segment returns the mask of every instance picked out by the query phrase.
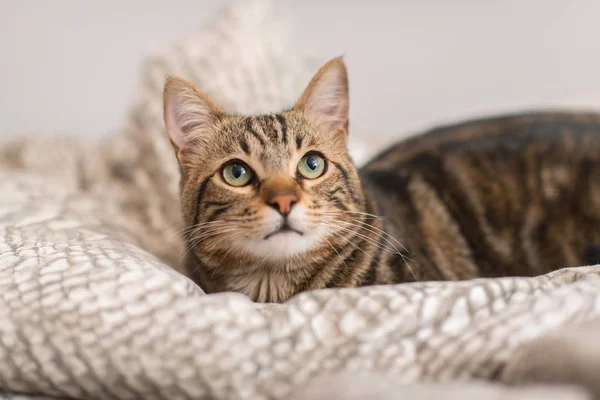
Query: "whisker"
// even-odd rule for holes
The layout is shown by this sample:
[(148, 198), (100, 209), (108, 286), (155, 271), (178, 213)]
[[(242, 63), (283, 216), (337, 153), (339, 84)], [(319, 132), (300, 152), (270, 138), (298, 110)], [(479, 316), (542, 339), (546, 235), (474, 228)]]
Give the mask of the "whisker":
[(371, 218), (376, 219), (387, 220), (387, 218), (379, 216), (369, 213), (357, 211), (347, 210), (342, 210), (338, 211), (330, 212), (325, 212), (325, 214), (341, 213), (348, 214), (355, 214), (367, 216)]
[(214, 268), (210, 278), (211, 280), (213, 279), (216, 272), (219, 267), (228, 254), (230, 253), (233, 248), (233, 246), (230, 246), (226, 253), (223, 256), (220, 260), (216, 267)]
[[(357, 236), (362, 238), (371, 244), (375, 245), (375, 247), (385, 251), (386, 250), (391, 252), (394, 254), (400, 255), (405, 265), (415, 280), (415, 281), (419, 281), (416, 275), (409, 264), (406, 257), (401, 253), (397, 251), (395, 252), (380, 243), (373, 241), (363, 235), (358, 233), (347, 227), (342, 227), (333, 224), (325, 223), (327, 227), (336, 227), (341, 229), (345, 231), (349, 231), (353, 234)], [(351, 239), (347, 239), (349, 243), (358, 249), (362, 250), (356, 244), (351, 241)], [(363, 253), (365, 253), (363, 249)], [(334, 236), (331, 237), (334, 238)]]
[(398, 255), (401, 256), (402, 259), (405, 265), (415, 280), (415, 281), (419, 281), (416, 275), (409, 264), (407, 260), (413, 261), (412, 260), (401, 253), (397, 251), (396, 252), (392, 251), (391, 250), (391, 249), (378, 243), (367, 239), (370, 239), (361, 234), (351, 230), (350, 228), (346, 227), (336, 226), (339, 228), (343, 230), (349, 230), (355, 234), (356, 236), (360, 237), (379, 248), (382, 250), (386, 250)]
[(381, 229), (377, 227), (360, 220), (352, 219), (356, 223), (363, 225), (364, 228), (377, 235), (383, 239), (395, 248), (396, 248), (394, 244), (387, 238), (394, 240), (406, 253), (407, 249), (395, 238), (388, 233)]
[[(373, 214), (363, 212), (355, 211), (344, 211), (340, 212), (338, 211), (336, 212), (329, 212), (323, 213), (327, 215), (332, 216), (344, 217), (343, 213), (344, 214), (356, 214), (369, 216), (374, 219), (378, 219), (383, 221), (387, 221), (387, 218), (380, 217)], [(375, 226), (364, 221), (359, 219), (355, 219), (351, 218), (351, 221), (365, 225), (367, 225), (371, 228), (383, 233), (388, 237), (393, 240), (406, 252), (409, 252), (404, 245), (394, 237), (387, 232)]]
[(212, 235), (216, 234), (220, 231), (226, 229), (230, 229), (238, 227), (236, 224), (222, 224), (224, 225), (209, 227), (205, 229), (201, 229), (191, 233), (187, 239), (187, 242), (192, 242), (197, 240), (203, 237)]
[(213, 229), (200, 232), (194, 236), (187, 241), (195, 246), (199, 244), (203, 240), (209, 237), (215, 236), (237, 230), (239, 228), (235, 226), (228, 226), (224, 227), (220, 227)]
[(344, 265), (344, 266), (348, 271), (348, 267), (346, 264), (344, 259), (334, 246), (329, 241), (326, 237), (323, 236), (323, 238), (331, 247), (337, 254)]
[(395, 246), (389, 247), (386, 245), (378, 242), (374, 239), (358, 231), (361, 228), (351, 224), (351, 226), (343, 226), (338, 224), (343, 221), (329, 221), (335, 225), (339, 229), (350, 232), (355, 235), (376, 246), (382, 249), (384, 249), (392, 253), (402, 255), (399, 251)]
[(220, 223), (222, 224), (228, 221), (212, 221), (212, 222), (193, 225), (179, 230), (177, 233), (183, 237), (187, 239), (186, 236), (195, 231), (203, 230), (205, 228), (209, 228), (213, 225)]
[(397, 252), (399, 252), (398, 248), (390, 241), (386, 239), (387, 233), (383, 231), (379, 232), (376, 231), (370, 228), (373, 226), (361, 221), (355, 221), (355, 223), (349, 222), (347, 221), (337, 220), (336, 223), (341, 223), (355, 227), (358, 229), (363, 229), (371, 233), (384, 240)]
[(251, 222), (255, 221), (259, 217), (250, 219), (244, 218), (225, 219), (200, 223), (193, 225), (181, 229), (176, 233), (182, 234), (189, 233), (189, 231), (192, 231), (204, 228), (204, 227), (213, 225), (218, 224), (231, 223), (241, 225)]
[(203, 240), (207, 238), (226, 233), (234, 232), (239, 228), (234, 225), (229, 225), (225, 226), (215, 226), (201, 232), (194, 236), (189, 238), (187, 242), (188, 244), (187, 248), (182, 256), (180, 254), (179, 262), (186, 257), (188, 253), (192, 250)]
[[(183, 225), (184, 223), (184, 221), (179, 221), (172, 224), (169, 224), (164, 227), (164, 229), (160, 230), (160, 233), (163, 234), (168, 230), (177, 226), (178, 225)], [(179, 231), (178, 229), (177, 231)]]
[[(367, 253), (361, 248), (357, 245), (349, 238), (347, 239), (346, 239), (348, 243), (358, 250), (362, 251), (364, 254), (368, 256), (368, 253)], [(342, 242), (342, 238), (337, 237), (333, 235), (330, 237), (339, 244), (345, 244)]]

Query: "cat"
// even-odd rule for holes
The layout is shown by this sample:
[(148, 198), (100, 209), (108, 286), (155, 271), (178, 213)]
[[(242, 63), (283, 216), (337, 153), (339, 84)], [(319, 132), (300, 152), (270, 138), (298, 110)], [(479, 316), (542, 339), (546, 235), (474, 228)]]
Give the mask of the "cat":
[(600, 115), (589, 113), (549, 112), (499, 116), (440, 128), (395, 144), (358, 171), (347, 152), (349, 99), (347, 69), (342, 58), (335, 58), (319, 69), (293, 107), (278, 113), (254, 116), (230, 115), (221, 109), (194, 85), (178, 77), (167, 78), (164, 90), (164, 120), (181, 169), (181, 205), (185, 227), (183, 233), (186, 244), (185, 271), (207, 292), (239, 291), (257, 302), (284, 302), (293, 295), (308, 290), (430, 280), (461, 280), (482, 277), (539, 275), (562, 267), (583, 265), (600, 241)]

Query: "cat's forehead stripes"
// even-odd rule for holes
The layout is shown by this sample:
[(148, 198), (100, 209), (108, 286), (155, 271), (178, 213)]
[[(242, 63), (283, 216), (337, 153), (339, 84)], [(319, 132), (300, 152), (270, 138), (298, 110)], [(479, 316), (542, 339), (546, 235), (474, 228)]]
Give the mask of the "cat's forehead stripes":
[(276, 143), (281, 142), (282, 137), (281, 136), (278, 128), (276, 125), (276, 121), (274, 115), (260, 115), (262, 116), (256, 117), (262, 130), (266, 137), (270, 139), (271, 143)]
[(283, 143), (287, 143), (287, 124), (284, 116), (280, 114), (276, 114), (275, 116), (280, 126), (281, 134), (282, 139)]
[(287, 123), (284, 116), (280, 114), (270, 114), (258, 116), (248, 117), (247, 116), (246, 127), (252, 135), (257, 135), (263, 140), (260, 141), (261, 145), (278, 143), (287, 144), (288, 139), (287, 128)]
[(265, 138), (256, 131), (254, 127), (254, 117), (247, 117), (245, 122), (245, 126), (246, 132), (250, 134), (253, 137), (259, 142), (261, 146), (265, 146)]
[(289, 140), (290, 135), (288, 129), (288, 124), (284, 115), (280, 114), (265, 115), (246, 117), (244, 125), (245, 129), (240, 140), (240, 146), (244, 152), (248, 155), (256, 156), (266, 169), (277, 170), (284, 168), (293, 150)]
[(240, 138), (239, 140), (239, 144), (242, 149), (246, 155), (250, 155), (250, 150), (248, 144), (244, 138)]

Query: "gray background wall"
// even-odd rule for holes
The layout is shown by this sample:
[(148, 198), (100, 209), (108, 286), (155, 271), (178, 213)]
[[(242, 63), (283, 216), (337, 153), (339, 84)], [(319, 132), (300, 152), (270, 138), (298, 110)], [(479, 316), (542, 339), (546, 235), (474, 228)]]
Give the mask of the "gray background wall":
[[(294, 23), (296, 39), (299, 45), (324, 57), (345, 53), (351, 76), (352, 130), (391, 139), (437, 123), (490, 113), (549, 106), (600, 107), (600, 0), (434, 0), (306, 1), (280, 0), (288, 9)], [(63, 133), (95, 138), (110, 134), (119, 128), (136, 87), (140, 63), (147, 51), (194, 32), (210, 17), (221, 2), (217, 0), (129, 0), (125, 1), (43, 0), (0, 0), (0, 136), (15, 135), (29, 130), (47, 134)]]

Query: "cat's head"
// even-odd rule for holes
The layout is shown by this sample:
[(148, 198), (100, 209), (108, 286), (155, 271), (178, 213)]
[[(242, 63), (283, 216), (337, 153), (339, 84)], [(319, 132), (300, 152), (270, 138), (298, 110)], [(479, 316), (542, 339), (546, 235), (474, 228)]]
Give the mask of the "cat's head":
[(185, 221), (188, 244), (204, 261), (213, 253), (223, 257), (236, 255), (249, 261), (276, 262), (301, 260), (319, 252), (330, 252), (332, 245), (340, 246), (340, 240), (351, 233), (352, 217), (364, 210), (364, 198), (357, 172), (347, 152), (348, 130), (348, 85), (346, 68), (341, 58), (336, 58), (324, 65), (313, 78), (293, 108), (276, 114), (249, 117), (227, 114), (192, 84), (179, 78), (168, 78), (164, 92), (164, 109), (166, 126), (181, 167), (181, 203)]

